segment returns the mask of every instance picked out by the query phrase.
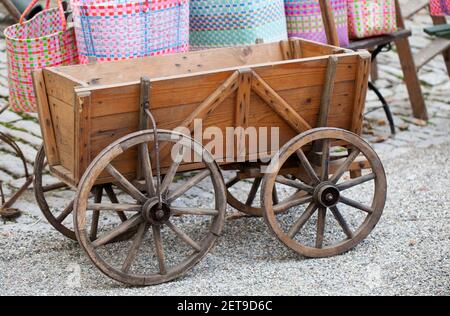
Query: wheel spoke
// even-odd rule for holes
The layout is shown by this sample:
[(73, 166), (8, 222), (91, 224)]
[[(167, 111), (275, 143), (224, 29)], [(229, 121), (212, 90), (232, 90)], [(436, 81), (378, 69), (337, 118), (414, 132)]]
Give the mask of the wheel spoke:
[(60, 182), (58, 183), (57, 183), (49, 185), (42, 187), (42, 191), (45, 193), (51, 191), (58, 190), (56, 189), (66, 188), (68, 187), (67, 184)]
[(114, 228), (110, 231), (101, 236), (92, 243), (92, 246), (95, 248), (106, 244), (113, 240), (113, 239), (126, 232), (143, 222), (143, 218), (140, 214), (136, 214), (126, 221), (122, 223), (118, 226)]
[(159, 225), (152, 225), (152, 228), (155, 245), (155, 251), (157, 256), (160, 273), (161, 275), (165, 275), (167, 273), (165, 265), (165, 257), (162, 242), (161, 234), (161, 230)]
[(336, 171), (331, 178), (330, 181), (336, 184), (340, 179), (342, 176), (348, 169), (353, 162), (358, 156), (360, 153), (361, 152), (357, 149), (354, 149), (347, 158), (344, 162)]
[(116, 169), (110, 164), (106, 167), (107, 172), (112, 176), (118, 181), (117, 185), (119, 186), (126, 192), (135, 199), (140, 202), (145, 203), (147, 199), (146, 198), (137, 188), (133, 185)]
[(135, 238), (134, 238), (131, 246), (127, 256), (122, 266), (122, 272), (127, 273), (128, 273), (132, 265), (136, 258), (143, 240), (146, 233), (149, 227), (146, 223), (141, 223), (136, 234)]
[(320, 249), (323, 247), (324, 237), (325, 225), (326, 217), (326, 213), (327, 209), (325, 208), (319, 208), (318, 215), (317, 228), (316, 243), (315, 247)]
[[(105, 186), (105, 192), (106, 192), (108, 197), (113, 204), (119, 204), (118, 198), (117, 197), (111, 185), (110, 184)], [(123, 222), (127, 220), (127, 217), (124, 212), (119, 210), (119, 211), (116, 212), (121, 220)]]
[(275, 205), (279, 203), (279, 199), (277, 190), (276, 185), (275, 183), (272, 191), (272, 196), (273, 204)]
[(147, 192), (151, 197), (156, 196), (156, 191), (155, 186), (153, 180), (153, 176), (151, 162), (147, 143), (142, 143), (143, 144), (140, 144), (141, 153), (140, 151), (141, 158), (141, 162), (143, 169), (143, 171), (145, 178)]
[(333, 215), (343, 230), (346, 235), (348, 239), (352, 239), (354, 235), (353, 234), (346, 221), (340, 212), (337, 207), (332, 207), (330, 209)]
[(345, 197), (341, 196), (340, 198), (340, 202), (349, 206), (356, 208), (365, 212), (371, 214), (373, 213), (373, 209), (361, 203)]
[(278, 183), (295, 188), (300, 190), (305, 191), (309, 193), (312, 193), (314, 190), (312, 186), (310, 186), (298, 181), (292, 180), (282, 176), (277, 176), (276, 181)]
[(295, 237), (306, 223), (310, 219), (317, 209), (317, 205), (313, 202), (312, 201), (303, 213), (297, 220), (289, 230), (287, 234), (291, 239)]
[(183, 148), (181, 144), (176, 144), (175, 151), (177, 154), (170, 167), (164, 177), (164, 179), (161, 186), (161, 194), (163, 195), (168, 191), (169, 187), (172, 182), (183, 159), (184, 153), (184, 146)]
[(245, 204), (248, 206), (252, 206), (253, 203), (262, 180), (262, 178), (255, 178), (254, 182), (253, 183), (248, 196)]
[(121, 212), (123, 215), (123, 212), (140, 212), (142, 208), (142, 205), (128, 204), (124, 204), (102, 203), (94, 203), (92, 204), (88, 204), (87, 209), (87, 210), (100, 211), (104, 211)]
[(297, 156), (299, 159), (302, 165), (305, 169), (308, 175), (315, 185), (316, 184), (320, 182), (320, 180), (317, 175), (307, 158), (304, 153), (302, 149), (300, 149), (296, 151)]
[[(93, 211), (91, 224), (90, 235), (91, 240), (95, 240), (97, 237), (98, 227), (99, 223), (100, 211), (96, 210), (94, 211)], [(103, 192), (103, 187), (99, 186), (98, 186), (96, 187), (95, 188), (94, 199), (94, 203), (99, 204), (101, 204)]]
[(367, 182), (375, 179), (376, 177), (374, 173), (371, 173), (366, 175), (350, 180), (345, 182), (337, 185), (337, 187), (340, 191), (344, 191), (349, 189), (353, 187)]
[(240, 182), (240, 178), (237, 176), (235, 176), (235, 177), (231, 179), (231, 180), (226, 183), (226, 188), (230, 188), (232, 187), (239, 182)]
[(168, 197), (167, 198), (168, 203), (171, 203), (177, 199), (202, 181), (208, 176), (210, 175), (210, 171), (211, 170), (207, 169), (199, 173), (192, 178), (186, 183), (174, 191), (169, 193)]
[(293, 207), (305, 204), (310, 202), (314, 199), (311, 195), (307, 195), (306, 196), (304, 192), (299, 192), (295, 194), (290, 198), (278, 204), (273, 206), (274, 213), (275, 212), (280, 212), (290, 208)]
[(201, 247), (198, 243), (193, 240), (184, 232), (179, 228), (172, 223), (168, 221), (166, 225), (178, 236), (178, 237), (197, 251), (201, 251)]
[(330, 148), (330, 140), (325, 138), (322, 142), (322, 148), (321, 167), (321, 177), (322, 181), (327, 181), (329, 176), (329, 168)]
[(61, 223), (72, 213), (74, 204), (74, 200), (72, 200), (69, 204), (61, 213), (56, 219), (59, 223)]
[(209, 209), (193, 208), (173, 207), (171, 209), (173, 215), (176, 216), (190, 215), (209, 216), (217, 216), (219, 213), (219, 211), (214, 209)]

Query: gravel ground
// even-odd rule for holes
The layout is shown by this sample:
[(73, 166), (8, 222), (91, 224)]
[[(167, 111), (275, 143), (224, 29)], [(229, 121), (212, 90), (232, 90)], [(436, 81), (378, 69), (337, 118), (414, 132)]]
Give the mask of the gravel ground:
[(424, 149), (413, 149), (403, 156), (384, 159), (389, 185), (389, 193), (385, 212), (380, 223), (368, 239), (347, 254), (327, 259), (305, 259), (288, 250), (271, 235), (261, 219), (242, 219), (227, 222), (223, 236), (212, 252), (193, 270), (184, 277), (168, 284), (144, 288), (129, 288), (110, 280), (95, 269), (76, 243), (67, 240), (51, 230), (41, 230), (29, 224), (25, 230), (8, 229), (8, 225), (2, 225), (0, 231), (0, 295), (20, 294), (87, 295), (101, 294), (109, 295), (318, 295), (448, 295), (450, 287), (450, 191), (450, 164), (449, 159), (450, 143)]

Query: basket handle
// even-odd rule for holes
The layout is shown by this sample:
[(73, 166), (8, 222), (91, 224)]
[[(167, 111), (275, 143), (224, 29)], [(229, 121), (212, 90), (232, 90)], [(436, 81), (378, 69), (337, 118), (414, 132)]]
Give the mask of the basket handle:
[[(65, 16), (65, 11), (63, 5), (62, 0), (56, 0), (58, 6), (59, 12), (61, 18), (63, 30), (66, 30), (67, 26), (67, 22)], [(22, 26), (26, 17), (39, 0), (33, 0), (24, 11), (21, 16), (19, 22)], [(45, 9), (49, 9), (51, 0), (46, 0), (46, 2)]]

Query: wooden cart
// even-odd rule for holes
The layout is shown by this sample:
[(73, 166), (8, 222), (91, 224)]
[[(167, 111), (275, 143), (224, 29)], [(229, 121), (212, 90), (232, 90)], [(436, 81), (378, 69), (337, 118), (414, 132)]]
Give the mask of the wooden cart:
[[(360, 136), (370, 63), (368, 52), (356, 52), (299, 39), (277, 43), (221, 49), (100, 64), (51, 68), (35, 72), (34, 79), (44, 144), (36, 160), (36, 196), (42, 210), (52, 225), (67, 236), (78, 240), (89, 257), (102, 272), (120, 282), (137, 285), (157, 284), (175, 279), (199, 262), (212, 247), (223, 230), (227, 202), (239, 211), (255, 216), (264, 216), (268, 226), (286, 246), (307, 257), (325, 257), (343, 253), (361, 242), (377, 224), (384, 207), (386, 195), (386, 177), (378, 156)], [(196, 119), (201, 119), (204, 130), (209, 128), (226, 133), (229, 127), (244, 127), (235, 135), (242, 140), (247, 128), (268, 128), (268, 135), (258, 135), (259, 140), (272, 140), (278, 128), (281, 149), (263, 152), (247, 144), (234, 146), (232, 154), (219, 161), (206, 147), (211, 139), (200, 143), (192, 140)], [(47, 192), (60, 189), (64, 184), (72, 187), (77, 194), (64, 210), (53, 210), (48, 204)], [(47, 164), (51, 174), (63, 182), (43, 186), (44, 170)], [(357, 190), (361, 185), (366, 187), (356, 197), (363, 197), (365, 202), (346, 196), (344, 192)], [(228, 145), (220, 142), (213, 150), (227, 152)], [(210, 194), (199, 201), (192, 191)], [(188, 135), (175, 132), (176, 127), (184, 127)], [(110, 198), (109, 204), (102, 202), (103, 192)], [(67, 218), (73, 211), (74, 225)], [(244, 154), (243, 162), (234, 162)], [(192, 161), (185, 158), (194, 156), (199, 159)], [(144, 245), (149, 240), (154, 248)], [(344, 213), (340, 208), (352, 208)], [(351, 212), (358, 213), (358, 221)]]

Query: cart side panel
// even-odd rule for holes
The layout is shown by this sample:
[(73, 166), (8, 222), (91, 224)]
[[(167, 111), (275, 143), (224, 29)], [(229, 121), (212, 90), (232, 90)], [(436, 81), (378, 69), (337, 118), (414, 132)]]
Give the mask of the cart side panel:
[[(272, 63), (295, 58), (318, 57), (335, 53), (337, 49), (341, 51), (347, 51), (336, 47), (301, 39), (292, 39), (278, 43), (271, 43), (247, 46), (239, 46), (160, 56), (155, 56), (143, 58), (105, 63), (78, 66), (68, 66), (54, 68), (59, 72), (86, 84), (93, 85), (103, 85), (118, 84), (139, 81), (143, 73), (152, 78), (157, 78), (187, 74), (198, 72), (214, 71), (220, 69), (267, 63)], [(295, 46), (299, 46), (299, 53), (295, 54)]]
[[(191, 117), (191, 121), (187, 125), (191, 127), (193, 118), (203, 118), (203, 131), (209, 127), (218, 127), (225, 136), (227, 127), (236, 127), (236, 116), (239, 86), (243, 84), (231, 78), (239, 78), (244, 73), (249, 73), (260, 78), (305, 122), (304, 126), (316, 127), (328, 63), (328, 56), (311, 60), (302, 60), (259, 66), (252, 69), (238, 69), (153, 81), (151, 87), (150, 106), (160, 128), (169, 130), (186, 124), (186, 119)], [(91, 89), (89, 99), (90, 118), (89, 136), (85, 144), (91, 160), (104, 148), (116, 139), (138, 130), (140, 84), (130, 84), (123, 86), (114, 86)], [(358, 92), (356, 86), (358, 81), (362, 86), (365, 77), (358, 75), (361, 67), (360, 56), (356, 54), (339, 55), (329, 117), (327, 125), (352, 130), (355, 119), (355, 103), (360, 107), (361, 102), (355, 100), (355, 95), (361, 100), (363, 92)], [(269, 130), (267, 136), (269, 140), (271, 127), (279, 127), (280, 146), (303, 130), (293, 127), (287, 116), (276, 112), (272, 103), (261, 97), (252, 85), (245, 127), (265, 127)], [(130, 151), (117, 158), (114, 164), (123, 174), (132, 175), (135, 171), (138, 151)], [(229, 91), (214, 108), (207, 108), (206, 112), (197, 111), (214, 96), (218, 96), (225, 91)], [(223, 153), (227, 153), (227, 148), (222, 143)], [(81, 175), (85, 171), (81, 167), (77, 172)], [(203, 144), (207, 144), (210, 140), (206, 139)], [(233, 89), (229, 90), (231, 81)], [(197, 112), (198, 116), (191, 116)], [(223, 86), (228, 82), (228, 87)]]
[(47, 159), (52, 171), (57, 170), (53, 173), (68, 184), (75, 185), (74, 172), (74, 162), (75, 158), (74, 145), (74, 129), (75, 125), (74, 100), (74, 87), (80, 84), (49, 69), (34, 71), (33, 76), (34, 86), (37, 98), (39, 118)]
[(59, 165), (65, 169), (69, 173), (74, 174), (74, 164), (75, 154), (74, 147), (75, 131), (74, 88), (77, 84), (77, 83), (50, 70), (44, 70), (44, 75), (53, 129), (56, 141), (59, 158), (59, 163), (54, 165)]

